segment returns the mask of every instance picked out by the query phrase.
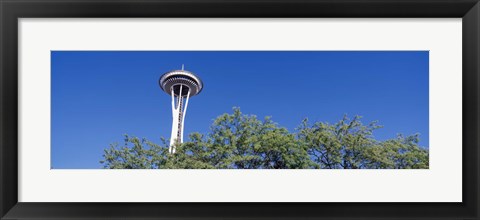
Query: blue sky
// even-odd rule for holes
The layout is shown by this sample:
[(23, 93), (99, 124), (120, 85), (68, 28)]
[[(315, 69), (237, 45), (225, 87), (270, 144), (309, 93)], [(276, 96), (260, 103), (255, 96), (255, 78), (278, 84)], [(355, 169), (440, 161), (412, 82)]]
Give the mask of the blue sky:
[(364, 124), (377, 119), (384, 127), (374, 133), (375, 138), (381, 140), (393, 138), (399, 133), (406, 135), (420, 133), (421, 145), (428, 148), (428, 104), (429, 56), (428, 51), (240, 51), (123, 51), (51, 51), (52, 80), (52, 101), (51, 160), (53, 169), (100, 168), (103, 151), (112, 142), (122, 143), (124, 134), (143, 137), (159, 144), (160, 137), (170, 138), (171, 124), (171, 99), (158, 87), (158, 79), (165, 72), (180, 68), (185, 63), (185, 69), (200, 75), (204, 83), (204, 91), (190, 99), (185, 121), (185, 139), (192, 132), (207, 133), (214, 118), (224, 113), (231, 113), (234, 106), (240, 107), (243, 113), (256, 115), (260, 118), (271, 116), (274, 121), (292, 132), (306, 116), (312, 121), (337, 122), (345, 114), (351, 116), (362, 115)]

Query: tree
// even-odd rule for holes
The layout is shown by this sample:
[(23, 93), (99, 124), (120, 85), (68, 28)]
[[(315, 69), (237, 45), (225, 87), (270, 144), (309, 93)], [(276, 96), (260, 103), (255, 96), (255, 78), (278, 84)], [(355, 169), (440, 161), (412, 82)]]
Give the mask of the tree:
[(208, 134), (193, 133), (189, 135), (190, 141), (177, 146), (176, 154), (169, 154), (166, 140), (162, 138), (160, 146), (147, 140), (125, 135), (123, 147), (115, 144), (104, 150), (102, 163), (104, 168), (117, 169), (262, 169), (409, 169), (423, 169), (428, 168), (428, 150), (419, 146), (419, 135), (407, 136), (398, 135), (395, 139), (380, 141), (374, 139), (373, 131), (382, 127), (375, 122), (364, 125), (360, 122), (361, 117), (357, 116), (350, 120), (346, 115), (338, 122), (332, 125), (321, 122), (309, 123), (308, 119), (303, 120), (301, 124), (294, 133), (290, 133), (287, 129), (280, 127), (268, 117), (260, 121), (256, 116), (242, 114), (239, 108), (234, 108), (232, 114), (223, 114), (216, 118), (211, 126)]
[(317, 122), (312, 125), (308, 125), (308, 120), (304, 120), (297, 130), (298, 139), (307, 146), (307, 151), (312, 160), (315, 164), (313, 168), (332, 169), (428, 169), (428, 150), (418, 146), (419, 140), (419, 134), (405, 137), (401, 134), (395, 139), (380, 141), (375, 140), (373, 136), (374, 131), (382, 127), (378, 125), (376, 121), (372, 122), (367, 125), (362, 124), (360, 116), (356, 116), (351, 120), (345, 116), (335, 124), (331, 125), (327, 123)]

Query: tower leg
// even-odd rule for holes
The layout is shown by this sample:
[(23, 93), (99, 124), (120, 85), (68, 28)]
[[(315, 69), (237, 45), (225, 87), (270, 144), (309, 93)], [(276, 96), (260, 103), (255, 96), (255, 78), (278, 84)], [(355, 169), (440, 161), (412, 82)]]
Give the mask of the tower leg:
[(186, 105), (188, 105), (188, 98), (190, 94), (190, 90), (188, 90), (188, 92), (186, 100), (185, 107), (183, 107), (184, 99), (182, 95), (181, 96), (183, 89), (183, 85), (180, 85), (180, 92), (178, 97), (177, 95), (177, 103), (175, 103), (175, 95), (173, 90), (173, 88), (171, 92), (172, 100), (172, 131), (170, 141), (169, 149), (169, 153), (175, 153), (176, 149), (176, 145), (183, 143), (183, 135), (184, 121), (186, 110)]
[(190, 90), (189, 90), (187, 95), (186, 98), (185, 105), (183, 109), (183, 112), (181, 118), (182, 116), (181, 123), (181, 134), (180, 138), (182, 144), (183, 142), (183, 135), (184, 125), (184, 121), (185, 117), (188, 104), (190, 94)]
[[(175, 147), (178, 130), (178, 122), (179, 110), (175, 103), (175, 95), (173, 90), (173, 88), (171, 92), (172, 104), (172, 131), (170, 141), (169, 149), (169, 153), (174, 153), (175, 151)], [(177, 104), (178, 106), (178, 101)]]

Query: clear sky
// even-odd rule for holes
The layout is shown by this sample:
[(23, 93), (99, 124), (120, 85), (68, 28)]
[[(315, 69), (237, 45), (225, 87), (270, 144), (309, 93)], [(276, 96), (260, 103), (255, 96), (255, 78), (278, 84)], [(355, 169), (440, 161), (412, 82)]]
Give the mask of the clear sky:
[(185, 141), (191, 132), (207, 133), (214, 118), (224, 113), (231, 113), (234, 106), (240, 107), (243, 113), (256, 115), (261, 119), (268, 115), (281, 126), (293, 132), (305, 116), (312, 121), (337, 122), (345, 114), (351, 117), (361, 114), (364, 124), (377, 119), (384, 127), (374, 133), (375, 138), (381, 140), (393, 138), (399, 133), (408, 135), (420, 133), (421, 145), (428, 148), (429, 100), (429, 51), (358, 51), (354, 52), (342, 51), (269, 51), (204, 51), (191, 52), (185, 51), (137, 51), (114, 52), (96, 51), (53, 51), (51, 55), (52, 79), (52, 103), (51, 152), (53, 168), (100, 168), (103, 151), (111, 142), (123, 143), (123, 134), (144, 137), (159, 144), (160, 137), (170, 138), (171, 122), (171, 98), (158, 87), (158, 79), (165, 72), (180, 68), (185, 63), (185, 69), (196, 73), (204, 82), (204, 91), (190, 99), (185, 120)]

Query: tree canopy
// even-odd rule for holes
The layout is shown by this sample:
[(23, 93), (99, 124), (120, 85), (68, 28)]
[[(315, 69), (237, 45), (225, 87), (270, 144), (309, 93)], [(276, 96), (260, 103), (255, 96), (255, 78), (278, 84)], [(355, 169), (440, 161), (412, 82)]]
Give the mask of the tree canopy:
[(104, 151), (102, 163), (104, 168), (115, 169), (429, 169), (429, 152), (427, 148), (419, 146), (419, 134), (409, 136), (399, 135), (395, 138), (383, 141), (376, 140), (373, 135), (374, 131), (381, 128), (375, 121), (366, 125), (362, 124), (360, 115), (350, 119), (346, 116), (334, 124), (322, 122), (314, 122), (304, 119), (294, 132), (289, 132), (286, 128), (280, 127), (268, 117), (260, 120), (254, 115), (242, 114), (239, 108), (234, 108), (232, 114), (223, 114), (216, 118), (210, 128), (210, 132), (206, 134), (195, 133), (189, 134), (189, 141), (177, 146), (175, 154), (169, 154), (167, 141), (162, 138), (161, 143), (157, 144), (145, 139), (125, 135), (123, 145), (112, 144)]

